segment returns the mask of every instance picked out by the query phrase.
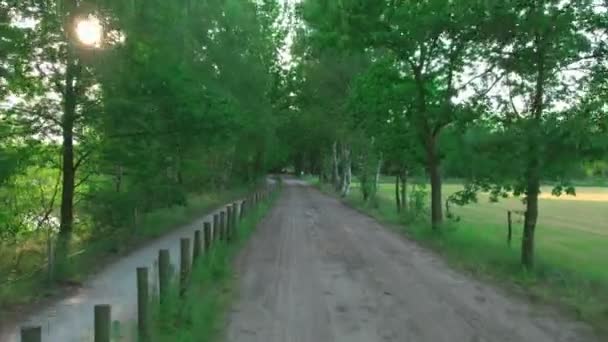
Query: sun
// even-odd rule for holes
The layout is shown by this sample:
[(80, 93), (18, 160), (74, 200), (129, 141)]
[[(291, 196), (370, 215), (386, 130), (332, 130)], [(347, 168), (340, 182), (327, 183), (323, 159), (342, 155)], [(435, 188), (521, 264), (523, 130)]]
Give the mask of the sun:
[(89, 16), (85, 18), (78, 21), (76, 25), (76, 32), (77, 36), (81, 43), (87, 46), (94, 47), (100, 47), (103, 33), (103, 27), (99, 19), (93, 16)]

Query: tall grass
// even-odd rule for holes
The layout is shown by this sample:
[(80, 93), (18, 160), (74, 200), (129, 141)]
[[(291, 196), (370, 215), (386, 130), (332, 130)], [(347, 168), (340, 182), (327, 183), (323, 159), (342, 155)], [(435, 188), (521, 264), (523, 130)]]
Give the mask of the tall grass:
[(233, 295), (233, 261), (237, 253), (249, 239), (257, 224), (265, 215), (269, 209), (274, 198), (271, 198), (268, 202), (262, 203), (256, 208), (252, 208), (247, 215), (238, 225), (238, 233), (235, 240), (229, 244), (218, 242), (211, 248), (209, 252), (202, 256), (194, 266), (190, 280), (190, 286), (184, 298), (179, 298), (178, 283), (174, 282), (168, 299), (161, 308), (156, 297), (152, 309), (152, 342), (195, 342), (215, 341), (221, 339), (223, 330), (224, 319)]

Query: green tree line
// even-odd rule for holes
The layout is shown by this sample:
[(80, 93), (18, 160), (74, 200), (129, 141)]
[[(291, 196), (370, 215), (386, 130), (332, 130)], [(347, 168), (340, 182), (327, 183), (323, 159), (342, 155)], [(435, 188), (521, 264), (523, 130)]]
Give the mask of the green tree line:
[[(525, 204), (525, 217), (521, 259), (524, 265), (532, 268), (534, 261), (534, 236), (539, 211), (538, 200), (542, 181), (554, 184), (554, 194), (574, 194), (573, 179), (581, 177), (586, 169), (599, 176), (605, 176), (608, 118), (606, 71), (607, 4), (601, 1), (583, 0), (478, 1), (474, 0), (376, 1), (346, 0), (303, 0), (293, 14), (296, 32), (293, 47), (293, 65), (286, 79), (293, 90), (288, 98), (291, 119), (284, 130), (293, 137), (298, 130), (308, 133), (291, 141), (291, 158), (297, 169), (316, 173), (346, 196), (353, 172), (357, 173), (364, 198), (373, 202), (380, 172), (396, 176), (398, 200), (407, 201), (406, 185), (409, 175), (425, 175), (430, 185), (430, 221), (434, 229), (440, 230), (445, 217), (444, 205), (463, 204), (476, 200), (479, 192), (490, 192), (494, 199), (511, 195), (521, 196)], [(465, 180), (465, 190), (446, 198), (441, 190), (444, 176), (458, 177)]]
[[(281, 3), (271, 0), (258, 1), (240, 0), (98, 0), (1, 0), (0, 6), (0, 237), (4, 243), (18, 244), (41, 232), (57, 232), (58, 238), (57, 259), (65, 258), (75, 236), (95, 236), (132, 223), (134, 212), (141, 214), (157, 209), (186, 204), (188, 194), (215, 191), (253, 182), (281, 163), (277, 131), (277, 98), (280, 70), (278, 54), (284, 39), (284, 31), (277, 23), (281, 14)], [(77, 25), (91, 22), (103, 28), (97, 42), (85, 42)]]

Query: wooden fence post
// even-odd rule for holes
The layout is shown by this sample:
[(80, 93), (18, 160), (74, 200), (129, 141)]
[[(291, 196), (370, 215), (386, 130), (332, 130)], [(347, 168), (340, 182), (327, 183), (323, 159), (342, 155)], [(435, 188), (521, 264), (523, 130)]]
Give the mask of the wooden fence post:
[(225, 239), (227, 242), (231, 241), (232, 237), (232, 229), (233, 231), (232, 222), (232, 218), (234, 214), (233, 213), (231, 205), (227, 205), (226, 208), (226, 222)]
[(238, 238), (238, 222), (237, 217), (239, 210), (238, 211), (239, 206), (236, 202), (232, 204), (232, 210), (233, 214), (232, 219), (232, 226), (231, 239), (235, 239)]
[(201, 255), (202, 245), (201, 236), (201, 232), (200, 230), (196, 230), (194, 235), (193, 250), (193, 259), (192, 263), (195, 264), (200, 256)]
[(205, 222), (203, 231), (204, 233), (204, 252), (207, 253), (210, 251), (211, 245), (211, 223), (209, 222)]
[(148, 268), (144, 267), (139, 267), (141, 268), (137, 268), (137, 293), (138, 325), (139, 341), (149, 341), (148, 318), (149, 290), (148, 279)]
[(218, 229), (219, 235), (219, 237), (220, 241), (224, 241), (225, 235), (225, 216), (226, 214), (223, 210), (221, 213), (220, 211), (219, 227), (219, 231)]
[(244, 219), (246, 210), (247, 201), (246, 199), (241, 202), (239, 213), (240, 219), (242, 221)]
[(96, 305), (94, 308), (94, 342), (110, 342), (111, 330), (111, 309), (110, 305)]
[(508, 222), (508, 234), (507, 241), (510, 247), (512, 240), (512, 212), (509, 210), (507, 214)]
[(41, 342), (42, 340), (42, 330), (40, 326), (26, 326), (21, 328), (21, 342)]
[(159, 251), (159, 259), (158, 263), (159, 269), (159, 297), (161, 305), (166, 302), (169, 294), (170, 278), (170, 257), (169, 250), (164, 249)]
[(180, 295), (183, 296), (187, 290), (191, 267), (190, 241), (190, 239), (186, 238), (182, 238), (180, 241)]
[(219, 238), (219, 228), (220, 230), (219, 221), (219, 214), (214, 214), (213, 219), (213, 231), (212, 233), (213, 241), (217, 241)]

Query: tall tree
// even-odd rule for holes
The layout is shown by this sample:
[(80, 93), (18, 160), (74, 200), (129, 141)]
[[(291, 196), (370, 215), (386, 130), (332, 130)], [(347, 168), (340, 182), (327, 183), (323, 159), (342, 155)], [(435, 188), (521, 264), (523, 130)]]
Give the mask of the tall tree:
[[(438, 228), (443, 221), (442, 200), (441, 150), (439, 144), (439, 136), (445, 127), (460, 120), (469, 120), (471, 111), (462, 109), (467, 107), (454, 101), (469, 81), (461, 79), (467, 69), (473, 68), (480, 57), (480, 44), (485, 38), (479, 34), (487, 23), (486, 1), (452, 1), (448, 2), (437, 0), (415, 2), (407, 1), (374, 2), (309, 0), (304, 2), (304, 15), (317, 40), (326, 45), (337, 44), (347, 49), (357, 51), (375, 49), (393, 55), (400, 70), (412, 84), (402, 96), (410, 100), (413, 109), (410, 116), (411, 129), (415, 131), (419, 143), (425, 150), (425, 163), (431, 186), (431, 220), (433, 227)], [(471, 78), (484, 77), (487, 73), (481, 72)], [(477, 101), (477, 97), (467, 99), (473, 103)], [(306, 16), (307, 12), (315, 14)]]
[(464, 193), (469, 193), (471, 189), (491, 190), (494, 196), (505, 195), (512, 192), (518, 195), (524, 195), (525, 213), (521, 260), (526, 267), (532, 267), (534, 263), (535, 232), (539, 214), (539, 197), (542, 181), (549, 180), (556, 182), (553, 192), (556, 196), (565, 193), (574, 194), (574, 189), (569, 181), (574, 172), (589, 155), (598, 130), (597, 121), (591, 119), (589, 108), (583, 105), (584, 94), (594, 73), (599, 47), (593, 43), (597, 28), (593, 23), (596, 16), (592, 1), (570, 1), (536, 0), (527, 2), (507, 1), (489, 11), (492, 25), (487, 26), (487, 32), (501, 49), (487, 57), (487, 63), (497, 67), (493, 72), (501, 74), (499, 86), (488, 99), (488, 110), (483, 122), (476, 131), (469, 131), (477, 157), (471, 178), (475, 180)]

